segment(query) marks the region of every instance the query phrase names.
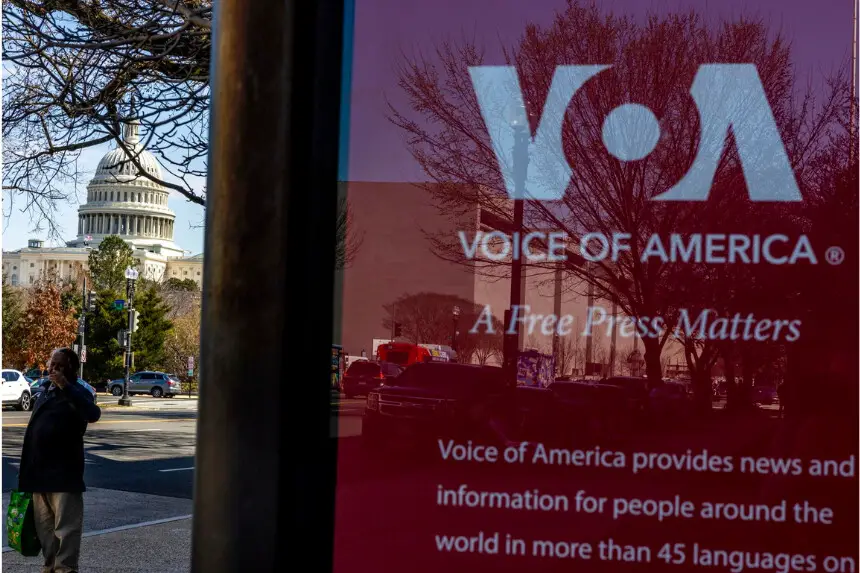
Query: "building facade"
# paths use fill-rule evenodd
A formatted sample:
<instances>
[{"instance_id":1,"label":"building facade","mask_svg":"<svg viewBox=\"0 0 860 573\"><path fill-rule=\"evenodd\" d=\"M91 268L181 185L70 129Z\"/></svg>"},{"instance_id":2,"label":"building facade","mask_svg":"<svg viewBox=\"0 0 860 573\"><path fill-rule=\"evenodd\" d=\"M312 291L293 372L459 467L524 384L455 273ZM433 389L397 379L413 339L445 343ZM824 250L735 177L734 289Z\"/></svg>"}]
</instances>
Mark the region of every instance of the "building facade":
<instances>
[{"instance_id":1,"label":"building facade","mask_svg":"<svg viewBox=\"0 0 860 573\"><path fill-rule=\"evenodd\" d=\"M29 240L27 248L2 253L4 278L10 285L27 287L43 277L55 277L59 280L77 280L87 268L89 252L110 235L119 236L132 248L142 276L150 280L161 281L170 278L191 279L201 286L203 255L191 256L174 242L175 214L168 207L169 190L155 181L162 179L162 170L156 158L141 145L138 121L132 121L124 126L123 145L111 150L100 160L94 176L88 185L86 202L78 208L77 236L61 248L45 248L41 240Z\"/></svg>"},{"instance_id":2,"label":"building facade","mask_svg":"<svg viewBox=\"0 0 860 573\"><path fill-rule=\"evenodd\" d=\"M426 191L410 183L372 182L350 182L345 184L355 232L362 238L361 246L342 275L336 302L335 342L341 344L348 354L358 356L362 350L371 353L375 339L391 339L391 331L383 325L388 316L383 306L406 294L431 293L454 295L488 308L494 317L502 321L510 302L510 281L507 264L498 265L497 272L446 260L435 252L432 237L447 234L453 237L461 230L471 237L478 230L488 232L494 229L478 210L456 217L448 216L433 205ZM537 315L572 315L570 335L558 338L568 357L564 374L584 375L586 361L603 364L607 374L642 373L642 363L634 358L644 350L640 339L621 336L620 329L610 327L613 305L596 297L589 306L587 286L568 272L561 273L560 289L556 289L556 274L524 265L521 305L527 305L529 313ZM519 348L550 354L553 348L553 336L544 332L538 322L535 328L520 328ZM589 312L595 312L593 307L599 307L607 314L599 323L589 328ZM438 340L421 340L427 344L446 343ZM500 354L488 363L500 363ZM460 324L459 329L473 326Z\"/></svg>"}]
</instances>

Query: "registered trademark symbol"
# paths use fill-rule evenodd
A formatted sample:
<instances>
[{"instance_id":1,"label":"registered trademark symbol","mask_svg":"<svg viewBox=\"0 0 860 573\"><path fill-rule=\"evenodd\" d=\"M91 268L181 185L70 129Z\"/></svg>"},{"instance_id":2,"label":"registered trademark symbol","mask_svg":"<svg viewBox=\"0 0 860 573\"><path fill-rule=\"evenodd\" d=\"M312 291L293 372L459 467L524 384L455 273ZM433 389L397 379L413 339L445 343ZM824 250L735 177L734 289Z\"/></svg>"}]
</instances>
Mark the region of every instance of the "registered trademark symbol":
<instances>
[{"instance_id":1,"label":"registered trademark symbol","mask_svg":"<svg viewBox=\"0 0 860 573\"><path fill-rule=\"evenodd\" d=\"M832 265L841 265L845 258L845 254L843 249L837 246L832 246L826 250L825 258L828 263Z\"/></svg>"}]
</instances>

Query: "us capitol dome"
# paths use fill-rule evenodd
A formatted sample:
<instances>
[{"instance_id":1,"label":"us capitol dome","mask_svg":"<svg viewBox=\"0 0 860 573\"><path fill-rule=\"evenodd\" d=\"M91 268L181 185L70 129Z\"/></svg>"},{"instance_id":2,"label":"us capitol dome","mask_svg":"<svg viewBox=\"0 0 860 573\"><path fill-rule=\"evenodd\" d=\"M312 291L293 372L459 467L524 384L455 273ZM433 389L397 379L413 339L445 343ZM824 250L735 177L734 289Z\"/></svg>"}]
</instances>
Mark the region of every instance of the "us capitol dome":
<instances>
[{"instance_id":1,"label":"us capitol dome","mask_svg":"<svg viewBox=\"0 0 860 573\"><path fill-rule=\"evenodd\" d=\"M142 276L157 281L173 278L194 280L200 285L202 281L202 255L191 256L174 242L175 214L168 206L169 190L151 179L162 180L162 170L155 156L144 148L139 135L140 124L136 119L125 124L123 130L123 143L129 154L119 145L104 155L87 187L86 203L79 207L75 239L67 242L65 248L44 248L41 240L30 240L26 249L3 253L3 273L12 286L27 286L42 276L53 274L59 279L75 279L82 269L86 269L89 252L110 235L117 235L133 248Z\"/></svg>"}]
</instances>

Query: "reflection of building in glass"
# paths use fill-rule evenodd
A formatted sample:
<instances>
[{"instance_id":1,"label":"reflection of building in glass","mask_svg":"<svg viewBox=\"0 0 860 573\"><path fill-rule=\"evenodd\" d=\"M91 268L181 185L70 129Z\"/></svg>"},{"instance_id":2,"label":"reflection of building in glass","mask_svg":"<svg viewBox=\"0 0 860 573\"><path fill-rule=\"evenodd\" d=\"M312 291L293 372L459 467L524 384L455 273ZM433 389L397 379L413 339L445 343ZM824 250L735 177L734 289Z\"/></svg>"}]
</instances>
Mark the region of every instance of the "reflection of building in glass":
<instances>
[{"instance_id":1,"label":"reflection of building in glass","mask_svg":"<svg viewBox=\"0 0 860 573\"><path fill-rule=\"evenodd\" d=\"M431 236L443 232L455 237L458 231L466 231L471 237L478 229L491 230L491 219L476 212L462 216L459 225L440 214L425 191L409 183L350 182L347 191L353 223L364 239L354 259L342 275L341 319L337 325L340 335L335 341L342 344L348 353L357 354L356 349L371 348L375 339L389 340L392 333L382 325L387 316L383 307L403 295L428 292L455 295L480 305L489 305L495 318L502 320L509 304L510 290L509 267L502 265L493 272L443 260L433 252ZM574 316L570 336L560 338L560 351L569 357L564 361L566 374L584 374L587 336L582 336L588 314L587 288L566 273L557 311L554 272L524 265L524 305L528 305L530 314L568 314ZM612 338L604 323L593 329L591 361L610 365ZM520 349L532 349L548 354L552 353L552 335L544 333L538 321L530 334L527 328L521 330ZM634 349L634 338L624 338L619 334L616 341L614 374L631 372L627 359ZM594 305L601 306L611 313L612 304L595 298ZM418 340L422 343L445 344L445 340ZM499 363L500 355L490 363Z\"/></svg>"},{"instance_id":2,"label":"reflection of building in glass","mask_svg":"<svg viewBox=\"0 0 860 573\"><path fill-rule=\"evenodd\" d=\"M141 175L122 147L110 150L100 161L93 177L87 187L87 201L79 207L75 239L60 248L44 248L42 241L30 240L27 248L3 253L3 273L10 285L27 287L43 276L55 276L61 280L75 280L87 266L89 250L98 246L107 236L117 235L134 249L134 256L139 262L142 276L152 280L163 280L170 278L194 280L199 286L202 282L202 255L187 257L185 251L174 242L175 215L168 205L169 190L149 178L162 179L162 170L156 158L141 145L138 122L131 122L125 126L123 142L146 175Z\"/></svg>"}]
</instances>

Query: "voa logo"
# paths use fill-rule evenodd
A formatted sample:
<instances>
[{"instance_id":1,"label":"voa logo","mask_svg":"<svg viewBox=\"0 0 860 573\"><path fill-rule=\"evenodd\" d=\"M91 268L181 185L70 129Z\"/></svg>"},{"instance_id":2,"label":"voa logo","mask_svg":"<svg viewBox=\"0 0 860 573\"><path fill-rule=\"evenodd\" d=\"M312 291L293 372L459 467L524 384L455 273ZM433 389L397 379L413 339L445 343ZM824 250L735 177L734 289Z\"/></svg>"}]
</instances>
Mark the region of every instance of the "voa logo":
<instances>
[{"instance_id":1,"label":"voa logo","mask_svg":"<svg viewBox=\"0 0 860 573\"><path fill-rule=\"evenodd\" d=\"M794 202L802 198L756 68L754 64L707 64L700 67L689 90L700 115L701 137L697 154L689 171L670 189L652 198L658 201L705 201L708 197L729 129L733 132L750 199L759 202ZM514 139L511 124L528 125L522 92L514 66L472 66L469 71L479 104L510 199L561 200L575 172L564 157L562 142L563 121L570 101L585 82L611 67L607 65L565 65L556 68L536 133L529 141L529 158L524 187L514 184ZM629 103L613 109L602 124L602 140L610 154L623 161L634 161L646 157L655 148L660 136L660 125L651 110L641 104Z\"/></svg>"}]
</instances>

